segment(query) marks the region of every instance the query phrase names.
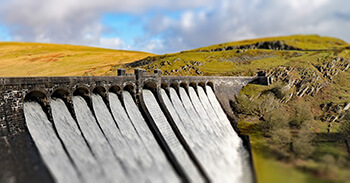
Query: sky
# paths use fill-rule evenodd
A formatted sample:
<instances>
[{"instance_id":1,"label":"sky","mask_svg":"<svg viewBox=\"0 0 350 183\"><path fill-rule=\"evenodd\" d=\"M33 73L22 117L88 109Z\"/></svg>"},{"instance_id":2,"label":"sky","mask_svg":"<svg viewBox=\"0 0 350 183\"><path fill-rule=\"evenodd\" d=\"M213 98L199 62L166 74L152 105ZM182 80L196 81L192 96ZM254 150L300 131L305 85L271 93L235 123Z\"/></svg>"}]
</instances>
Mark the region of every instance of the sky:
<instances>
[{"instance_id":1,"label":"sky","mask_svg":"<svg viewBox=\"0 0 350 183\"><path fill-rule=\"evenodd\" d=\"M318 34L324 36L337 37L350 43L350 2L346 0L36 0L0 0L0 41L40 42L49 43L56 43L93 46L106 48L145 51L160 54L176 52L225 42L256 38L297 34Z\"/></svg>"}]
</instances>

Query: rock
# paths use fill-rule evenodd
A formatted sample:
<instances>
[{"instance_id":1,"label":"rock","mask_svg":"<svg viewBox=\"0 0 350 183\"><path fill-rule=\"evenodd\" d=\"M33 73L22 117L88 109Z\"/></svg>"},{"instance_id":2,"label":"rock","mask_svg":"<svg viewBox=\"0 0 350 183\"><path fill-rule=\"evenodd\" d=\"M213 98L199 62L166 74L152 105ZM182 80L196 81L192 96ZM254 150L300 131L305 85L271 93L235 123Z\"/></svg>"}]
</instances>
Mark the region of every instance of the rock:
<instances>
[{"instance_id":1,"label":"rock","mask_svg":"<svg viewBox=\"0 0 350 183\"><path fill-rule=\"evenodd\" d=\"M195 73L199 75L203 74L203 72L199 70L194 71L197 72Z\"/></svg>"},{"instance_id":2,"label":"rock","mask_svg":"<svg viewBox=\"0 0 350 183\"><path fill-rule=\"evenodd\" d=\"M343 110L346 111L350 109L350 103L349 101L346 105L345 103Z\"/></svg>"},{"instance_id":3,"label":"rock","mask_svg":"<svg viewBox=\"0 0 350 183\"><path fill-rule=\"evenodd\" d=\"M306 92L309 88L309 86L306 86L304 89L300 90L299 91L297 95L300 97L303 97Z\"/></svg>"}]
</instances>

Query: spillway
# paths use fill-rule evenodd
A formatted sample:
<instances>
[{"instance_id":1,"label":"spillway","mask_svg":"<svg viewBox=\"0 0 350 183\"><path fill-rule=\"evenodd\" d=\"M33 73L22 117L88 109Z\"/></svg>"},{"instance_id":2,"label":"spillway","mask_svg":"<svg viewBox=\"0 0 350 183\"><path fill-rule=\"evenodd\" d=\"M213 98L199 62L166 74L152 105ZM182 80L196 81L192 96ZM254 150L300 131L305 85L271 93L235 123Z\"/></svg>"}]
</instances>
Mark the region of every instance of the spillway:
<instances>
[{"instance_id":1,"label":"spillway","mask_svg":"<svg viewBox=\"0 0 350 183\"><path fill-rule=\"evenodd\" d=\"M187 173L188 179L192 182L204 182L203 178L200 172L191 159L182 145L168 122L166 117L162 111L153 93L149 90L143 90L143 96L145 104L153 119L160 131L171 150L174 154L182 169Z\"/></svg>"},{"instance_id":2,"label":"spillway","mask_svg":"<svg viewBox=\"0 0 350 183\"><path fill-rule=\"evenodd\" d=\"M100 164L96 160L94 156L90 150L78 126L75 121L72 117L70 113L63 100L59 99L55 99L50 102L53 119L55 125L59 136L61 139L78 170L82 177L82 182L92 182L90 183L106 181L104 179L105 176Z\"/></svg>"},{"instance_id":3,"label":"spillway","mask_svg":"<svg viewBox=\"0 0 350 183\"><path fill-rule=\"evenodd\" d=\"M122 96L123 94L124 104L127 112L134 126L144 145L144 151L147 151L151 156L152 161L152 165L151 169L157 179L154 179L154 181L165 182L179 182L181 181L175 172L174 168L170 165L165 156L154 137L152 133L148 127L146 122L134 101L130 93L126 91L123 91Z\"/></svg>"},{"instance_id":4,"label":"spillway","mask_svg":"<svg viewBox=\"0 0 350 183\"><path fill-rule=\"evenodd\" d=\"M126 112L117 94L113 93L108 93L109 100L112 113L117 124L119 128L121 134L127 143L129 147L129 151L125 152L133 158L127 160L130 161L130 169L137 169L133 174L138 177L137 182L151 182L152 177L156 176L153 170L153 162L149 153L144 149L146 148L135 129Z\"/></svg>"},{"instance_id":5,"label":"spillway","mask_svg":"<svg viewBox=\"0 0 350 183\"><path fill-rule=\"evenodd\" d=\"M83 97L79 96L74 96L73 99L74 108L78 123L84 136L96 158L99 163L100 163L105 174L105 182L126 182L125 173L113 151L113 150L102 131L101 131L100 127L97 122L94 115L87 104Z\"/></svg>"},{"instance_id":6,"label":"spillway","mask_svg":"<svg viewBox=\"0 0 350 183\"><path fill-rule=\"evenodd\" d=\"M188 88L188 94L184 88L180 87L179 90L179 97L174 88L170 88L170 100L165 91L161 91L164 102L188 144L190 145L205 171L207 172L211 181L216 182L242 182L246 180L243 171L243 161L246 161L241 156L244 149L242 142L236 133L230 125L229 121L225 115L220 118L216 112L222 115L221 110L214 111L209 99L210 98L216 108L218 103L215 102L218 100L211 95L208 97L202 88L198 86L198 96L195 90L191 87Z\"/></svg>"},{"instance_id":7,"label":"spillway","mask_svg":"<svg viewBox=\"0 0 350 183\"><path fill-rule=\"evenodd\" d=\"M142 91L142 99L146 109L139 108L131 94L127 91L123 91L120 96L111 92L107 93L108 106L101 95L91 94L91 105L82 96L73 96L72 100L75 117L71 113L62 99L54 99L50 101L53 125L38 102L25 102L24 112L29 131L44 160L56 182L160 182L245 182L252 182L251 176L244 172L249 170L243 167L249 167L248 154L243 146L242 141L232 127L220 105L211 87L186 88L180 87L177 91L170 86L168 94L164 89L160 89L160 96L155 95L151 90L146 89ZM159 132L151 130L151 120ZM168 148L171 156L165 154L164 148ZM159 144L159 139L164 139L166 145ZM148 113L149 117L145 117L143 113ZM170 124L169 119L174 121ZM164 110L168 111L167 116ZM160 97L158 101L156 97Z\"/></svg>"},{"instance_id":8,"label":"spillway","mask_svg":"<svg viewBox=\"0 0 350 183\"><path fill-rule=\"evenodd\" d=\"M78 174L69 158L65 152L64 148L59 139L56 135L52 123L48 120L47 116L38 102L26 102L24 105L24 113L27 124L28 129L38 149L48 168L56 182L62 183L71 182L75 183L80 182L80 177L79 179Z\"/></svg>"}]
</instances>

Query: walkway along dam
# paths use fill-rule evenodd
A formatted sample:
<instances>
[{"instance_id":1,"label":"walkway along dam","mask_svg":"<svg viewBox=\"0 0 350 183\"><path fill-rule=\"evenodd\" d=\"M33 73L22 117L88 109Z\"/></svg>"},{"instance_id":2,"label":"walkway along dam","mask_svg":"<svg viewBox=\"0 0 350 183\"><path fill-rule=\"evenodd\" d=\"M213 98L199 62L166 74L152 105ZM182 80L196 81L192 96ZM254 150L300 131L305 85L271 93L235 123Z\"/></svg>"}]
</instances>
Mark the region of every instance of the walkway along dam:
<instances>
[{"instance_id":1,"label":"walkway along dam","mask_svg":"<svg viewBox=\"0 0 350 183\"><path fill-rule=\"evenodd\" d=\"M72 182L82 183L111 182L249 182L255 181L250 148L249 138L238 134L232 105L241 88L249 83L268 85L270 79L264 76L246 77L217 77L161 76L160 69L151 74L137 68L134 75L125 74L125 70L120 69L117 76L93 77L38 77L16 78L0 78L0 182L57 182L61 183Z\"/></svg>"}]
</instances>

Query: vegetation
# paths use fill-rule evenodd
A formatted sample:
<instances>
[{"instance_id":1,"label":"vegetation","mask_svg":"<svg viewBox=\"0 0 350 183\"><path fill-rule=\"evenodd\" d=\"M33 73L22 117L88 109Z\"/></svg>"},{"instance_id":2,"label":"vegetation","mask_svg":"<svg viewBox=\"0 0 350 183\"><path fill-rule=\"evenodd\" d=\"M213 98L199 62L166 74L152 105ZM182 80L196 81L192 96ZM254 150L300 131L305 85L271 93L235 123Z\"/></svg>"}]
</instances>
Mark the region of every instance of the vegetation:
<instances>
[{"instance_id":1,"label":"vegetation","mask_svg":"<svg viewBox=\"0 0 350 183\"><path fill-rule=\"evenodd\" d=\"M19 76L70 76L93 75L107 75L115 74L116 66L127 63L153 55L149 53L106 49L81 46L63 45L52 44L30 43L24 43L4 42L0 44L0 77Z\"/></svg>"},{"instance_id":2,"label":"vegetation","mask_svg":"<svg viewBox=\"0 0 350 183\"><path fill-rule=\"evenodd\" d=\"M172 54L160 55L145 58L131 64L125 64L126 68L131 70L136 67L140 67L150 71L157 68L162 70L164 75L239 75L250 76L256 74L256 70L270 70L282 66L295 66L315 70L314 64L322 64L322 58L329 58L335 55L335 53L341 53L342 56L349 56L350 52L347 51L350 45L344 41L334 38L326 37L322 37L314 35L296 35L294 36L278 37L249 40L225 43ZM271 44L270 48L260 48L255 46L251 47L244 47L248 45L264 44L268 46ZM280 42L276 47L275 42Z\"/></svg>"}]
</instances>

